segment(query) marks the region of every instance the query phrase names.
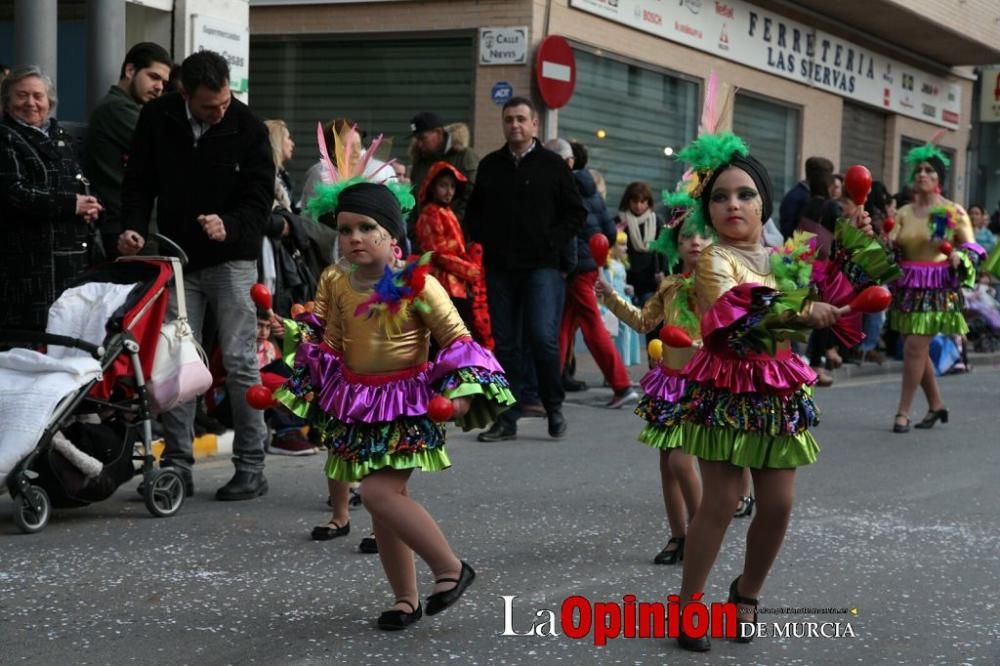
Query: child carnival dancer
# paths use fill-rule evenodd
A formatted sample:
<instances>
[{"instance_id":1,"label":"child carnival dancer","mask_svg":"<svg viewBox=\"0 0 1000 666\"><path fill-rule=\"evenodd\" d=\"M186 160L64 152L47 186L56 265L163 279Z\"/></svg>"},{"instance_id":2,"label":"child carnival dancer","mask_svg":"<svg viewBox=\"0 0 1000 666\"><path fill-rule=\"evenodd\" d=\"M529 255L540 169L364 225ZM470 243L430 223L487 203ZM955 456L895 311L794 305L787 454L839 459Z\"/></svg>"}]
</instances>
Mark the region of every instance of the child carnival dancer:
<instances>
[{"instance_id":1,"label":"child carnival dancer","mask_svg":"<svg viewBox=\"0 0 1000 666\"><path fill-rule=\"evenodd\" d=\"M408 495L407 482L414 469L437 471L451 466L445 447L445 426L429 418L429 411L439 419L453 417L465 430L484 427L514 401L502 370L490 352L474 342L439 281L428 274L429 256L401 261L405 232L402 211L414 203L405 186L369 183L359 178L321 185L309 206L316 219L333 211L340 238L341 255L351 268L328 267L318 281L316 310L285 322L286 340L297 339L292 376L274 397L311 423L329 449L328 477L344 482L361 481L362 501L371 515L381 561L396 600L377 620L383 630L402 630L426 614L436 615L457 601L472 582L476 572L456 556L433 517ZM436 578L433 591L421 605L418 596L414 551L426 562ZM441 350L434 362L428 362L429 337L433 336Z\"/></svg>"},{"instance_id":2,"label":"child carnival dancer","mask_svg":"<svg viewBox=\"0 0 1000 666\"><path fill-rule=\"evenodd\" d=\"M889 235L901 264L904 276L893 285L893 301L889 316L889 327L905 336L903 351L904 358L901 394L892 432L905 433L910 429L909 413L918 386L922 388L928 403L928 414L914 427L931 428L939 420L947 424L948 416L935 376L934 366L929 353L930 341L936 334L965 335L969 330L963 315L964 303L962 288L975 286L977 264L987 256L985 250L975 242L971 223L964 209L940 195L949 160L932 142L909 151L904 159L913 182L914 200L899 209Z\"/></svg>"},{"instance_id":3,"label":"child carnival dancer","mask_svg":"<svg viewBox=\"0 0 1000 666\"><path fill-rule=\"evenodd\" d=\"M690 212L695 224L710 223L719 241L700 253L694 281L695 311L700 313L702 345L683 369L684 393L676 403L664 403L656 416L666 448L680 444L685 452L698 458L705 498L688 526L680 596L682 605L701 598L743 486L743 468L750 467L759 506L749 526L743 571L729 586L729 600L738 607L738 641L749 642L757 615L757 596L783 542L792 506L795 468L815 461L819 448L809 429L819 418L808 388L817 377L790 349L789 338L803 339L810 328L831 326L847 346L860 342L860 315L844 307L860 288L899 276L890 254L873 236L867 215L861 210L851 221L839 220L834 235L839 248L831 261L815 261L815 245L801 234L773 253L761 245L762 226L772 213L772 185L764 166L750 155L745 142L730 133L704 134L678 155L692 165ZM697 638L681 633L677 641L682 648L699 652L711 649L707 635Z\"/></svg>"},{"instance_id":4,"label":"child carnival dancer","mask_svg":"<svg viewBox=\"0 0 1000 666\"><path fill-rule=\"evenodd\" d=\"M684 559L684 545L688 522L697 510L701 500L701 482L696 469L694 457L685 453L680 447L680 440L668 438L668 430L660 424L659 417L665 408L680 398L684 391L684 380L679 373L700 344L699 320L693 309L693 270L701 252L712 243L713 234L693 224L690 218L665 228L648 247L663 253L668 270L679 265L682 272L664 278L653 296L647 300L641 311L623 298L606 281L598 281L597 290L604 304L618 318L620 323L642 333L653 331L663 324L682 328L692 339L695 345L683 348L665 347L660 340L650 341L649 354L655 365L640 381L645 394L635 412L648 422L639 435L640 441L660 451L659 463L663 498L671 535L666 545L654 558L654 564L674 564ZM668 209L674 195L666 196Z\"/></svg>"}]
</instances>

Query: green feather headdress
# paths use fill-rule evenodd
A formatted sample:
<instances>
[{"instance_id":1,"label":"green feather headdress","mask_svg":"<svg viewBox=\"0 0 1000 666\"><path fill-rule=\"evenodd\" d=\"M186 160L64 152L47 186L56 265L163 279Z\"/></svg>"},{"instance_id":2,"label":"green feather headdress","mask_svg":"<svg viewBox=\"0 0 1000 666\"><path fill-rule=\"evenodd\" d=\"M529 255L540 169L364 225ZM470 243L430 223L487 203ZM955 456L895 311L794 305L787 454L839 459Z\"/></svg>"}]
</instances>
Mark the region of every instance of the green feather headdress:
<instances>
[{"instance_id":1,"label":"green feather headdress","mask_svg":"<svg viewBox=\"0 0 1000 666\"><path fill-rule=\"evenodd\" d=\"M673 268L681 259L678 244L678 239L697 235L714 240L716 239L715 231L705 221L701 211L700 202L685 191L671 192L664 190L662 195L665 206L669 211L680 209L685 210L662 229L655 240L649 244L648 248L660 252L666 259L669 270Z\"/></svg>"},{"instance_id":2,"label":"green feather headdress","mask_svg":"<svg viewBox=\"0 0 1000 666\"><path fill-rule=\"evenodd\" d=\"M914 171L920 163L928 161L933 158L938 159L946 167L951 165L950 159L937 146L932 143L928 143L921 146L913 148L905 155L904 160L909 176L909 181L913 182Z\"/></svg>"},{"instance_id":3,"label":"green feather headdress","mask_svg":"<svg viewBox=\"0 0 1000 666\"><path fill-rule=\"evenodd\" d=\"M361 183L369 182L365 177L358 176L349 179L331 183L321 183L316 187L315 194L307 203L307 208L312 218L319 221L322 216L336 211L338 201L342 192L349 187ZM407 212L413 209L415 205L415 199L410 185L394 182L387 182L382 184L389 189L399 202L403 213Z\"/></svg>"},{"instance_id":4,"label":"green feather headdress","mask_svg":"<svg viewBox=\"0 0 1000 666\"><path fill-rule=\"evenodd\" d=\"M721 132L713 134L702 134L677 154L677 158L690 164L693 171L699 174L711 173L721 165L731 160L733 156L737 154L744 157L749 154L749 149L745 142L739 137L730 132Z\"/></svg>"}]
</instances>

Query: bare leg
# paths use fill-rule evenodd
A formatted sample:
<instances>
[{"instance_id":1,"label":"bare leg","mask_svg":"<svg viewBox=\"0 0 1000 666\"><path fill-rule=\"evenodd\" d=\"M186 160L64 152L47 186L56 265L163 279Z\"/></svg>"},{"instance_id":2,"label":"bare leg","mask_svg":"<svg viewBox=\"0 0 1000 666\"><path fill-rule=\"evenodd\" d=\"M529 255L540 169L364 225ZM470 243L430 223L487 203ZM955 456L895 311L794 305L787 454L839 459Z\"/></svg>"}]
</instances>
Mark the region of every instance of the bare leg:
<instances>
[{"instance_id":1,"label":"bare leg","mask_svg":"<svg viewBox=\"0 0 1000 666\"><path fill-rule=\"evenodd\" d=\"M391 529L383 528L379 520L374 515L372 518L373 530L379 545L379 557L393 592L396 602L391 608L411 613L420 601L417 586L415 562L413 552ZM402 601L410 602L412 607L402 603Z\"/></svg>"},{"instance_id":2,"label":"bare leg","mask_svg":"<svg viewBox=\"0 0 1000 666\"><path fill-rule=\"evenodd\" d=\"M742 481L742 469L725 462L699 460L705 495L713 500L701 503L689 524L686 538L681 591L681 604L690 601L694 593L704 591L708 576L716 559L738 499Z\"/></svg>"},{"instance_id":3,"label":"bare leg","mask_svg":"<svg viewBox=\"0 0 1000 666\"><path fill-rule=\"evenodd\" d=\"M452 550L440 528L424 507L410 498L406 491L406 483L412 470L381 469L363 479L361 488L362 500L377 526L376 533L380 554L386 537L398 540L417 553L430 567L436 580L445 577L458 578L461 572L461 563ZM447 582L435 585L434 593L455 587L455 583ZM397 572L386 571L387 577L392 581ZM390 558L390 563L397 564L398 560ZM384 567L387 561L383 558Z\"/></svg>"},{"instance_id":4,"label":"bare leg","mask_svg":"<svg viewBox=\"0 0 1000 666\"><path fill-rule=\"evenodd\" d=\"M929 410L935 411L944 408L944 404L940 392L939 386L936 380L936 375L932 360L928 354L926 358L924 371L921 379L920 384L928 403Z\"/></svg>"},{"instance_id":5,"label":"bare leg","mask_svg":"<svg viewBox=\"0 0 1000 666\"><path fill-rule=\"evenodd\" d=\"M907 335L904 344L904 363L902 375L902 385L900 399L896 414L907 418L912 407L912 402L917 388L921 383L929 362L929 348L930 340L929 336ZM904 420L897 416L896 422L902 425L906 424Z\"/></svg>"},{"instance_id":6,"label":"bare leg","mask_svg":"<svg viewBox=\"0 0 1000 666\"><path fill-rule=\"evenodd\" d=\"M350 520L348 504L350 484L332 479L328 479L328 489L329 495L332 499L332 515L330 521L330 525L342 526L346 525Z\"/></svg>"},{"instance_id":7,"label":"bare leg","mask_svg":"<svg viewBox=\"0 0 1000 666\"><path fill-rule=\"evenodd\" d=\"M668 524L670 538L685 538L688 518L684 495L681 490L679 482L672 469L670 463L671 458L677 453L683 455L683 451L675 450L660 450L660 461L661 487ZM667 548L672 550L676 549L676 544L669 544Z\"/></svg>"},{"instance_id":8,"label":"bare leg","mask_svg":"<svg viewBox=\"0 0 1000 666\"><path fill-rule=\"evenodd\" d=\"M756 598L781 548L788 524L794 497L794 469L762 469L751 471L759 503L757 511L751 522L747 535L747 546L743 572L738 585L738 591L741 596ZM752 613L743 616L743 620L752 620Z\"/></svg>"}]
</instances>

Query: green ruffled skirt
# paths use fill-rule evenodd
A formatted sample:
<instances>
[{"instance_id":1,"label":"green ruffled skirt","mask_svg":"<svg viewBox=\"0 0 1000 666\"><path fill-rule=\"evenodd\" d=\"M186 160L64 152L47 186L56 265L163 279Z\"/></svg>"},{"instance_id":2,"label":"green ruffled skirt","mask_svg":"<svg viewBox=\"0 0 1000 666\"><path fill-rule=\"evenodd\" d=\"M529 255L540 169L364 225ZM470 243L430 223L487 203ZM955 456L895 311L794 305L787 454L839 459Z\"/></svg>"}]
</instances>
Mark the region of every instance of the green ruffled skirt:
<instances>
[{"instance_id":1,"label":"green ruffled skirt","mask_svg":"<svg viewBox=\"0 0 1000 666\"><path fill-rule=\"evenodd\" d=\"M682 440L682 447L685 452L704 460L727 462L739 467L782 469L794 468L814 463L820 450L819 445L809 431L803 431L794 435L771 435L722 427L686 423L681 425L672 436Z\"/></svg>"},{"instance_id":2,"label":"green ruffled skirt","mask_svg":"<svg viewBox=\"0 0 1000 666\"><path fill-rule=\"evenodd\" d=\"M969 329L962 312L951 311L935 312L902 312L898 310L890 310L889 317L889 327L905 335L911 335L934 336L938 334L953 335L964 335L968 333Z\"/></svg>"}]
</instances>

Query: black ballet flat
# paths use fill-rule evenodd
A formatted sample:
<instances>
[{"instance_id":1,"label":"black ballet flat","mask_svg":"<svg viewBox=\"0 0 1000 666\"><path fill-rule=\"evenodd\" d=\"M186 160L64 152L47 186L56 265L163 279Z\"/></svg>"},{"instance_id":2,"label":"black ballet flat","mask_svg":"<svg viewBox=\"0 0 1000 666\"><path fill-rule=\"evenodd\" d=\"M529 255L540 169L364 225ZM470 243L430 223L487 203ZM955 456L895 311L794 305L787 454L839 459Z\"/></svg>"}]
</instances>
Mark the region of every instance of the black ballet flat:
<instances>
[{"instance_id":1,"label":"black ballet flat","mask_svg":"<svg viewBox=\"0 0 1000 666\"><path fill-rule=\"evenodd\" d=\"M401 610L391 610L383 612L378 619L378 627L383 630L390 631L396 631L405 629L412 624L419 620L423 615L422 607L418 604L415 608L411 601L401 599L395 603L408 605L413 611L408 613Z\"/></svg>"},{"instance_id":2,"label":"black ballet flat","mask_svg":"<svg viewBox=\"0 0 1000 666\"><path fill-rule=\"evenodd\" d=\"M942 408L938 410L929 410L926 416L918 423L914 425L915 428L922 429L931 429L939 419L943 423L947 423L949 419L949 414L947 408Z\"/></svg>"},{"instance_id":3,"label":"black ballet flat","mask_svg":"<svg viewBox=\"0 0 1000 666\"><path fill-rule=\"evenodd\" d=\"M732 515L736 518L742 518L751 516L755 502L755 498L751 496L744 496L739 499L738 509Z\"/></svg>"},{"instance_id":4,"label":"black ballet flat","mask_svg":"<svg viewBox=\"0 0 1000 666\"><path fill-rule=\"evenodd\" d=\"M672 565L684 560L684 549L685 537L671 537L665 548L658 553L653 560L655 565ZM671 544L676 544L676 548L670 549Z\"/></svg>"},{"instance_id":5,"label":"black ballet flat","mask_svg":"<svg viewBox=\"0 0 1000 666\"><path fill-rule=\"evenodd\" d=\"M687 651L700 652L708 652L711 648L711 644L707 635L699 638L694 638L687 636L682 629L677 638L677 643L679 647Z\"/></svg>"},{"instance_id":6,"label":"black ballet flat","mask_svg":"<svg viewBox=\"0 0 1000 666\"><path fill-rule=\"evenodd\" d=\"M311 539L319 541L330 540L334 538L348 535L350 531L350 521L347 521L343 526L339 526L332 522L327 525L314 527L311 533Z\"/></svg>"},{"instance_id":7,"label":"black ballet flat","mask_svg":"<svg viewBox=\"0 0 1000 666\"><path fill-rule=\"evenodd\" d=\"M902 418L906 419L906 424L901 424L894 422L892 430L893 433L908 433L910 430L910 420L906 415L902 414L897 414L895 418L897 419Z\"/></svg>"},{"instance_id":8,"label":"black ballet flat","mask_svg":"<svg viewBox=\"0 0 1000 666\"><path fill-rule=\"evenodd\" d=\"M463 560L459 579L449 577L437 579L434 583L455 582L455 587L429 595L426 600L427 606L427 615L434 615L444 610L455 603L472 583L476 576L475 571Z\"/></svg>"},{"instance_id":9,"label":"black ballet flat","mask_svg":"<svg viewBox=\"0 0 1000 666\"><path fill-rule=\"evenodd\" d=\"M378 553L378 547L376 539L373 535L362 539L359 545L359 551L366 554L374 554Z\"/></svg>"},{"instance_id":10,"label":"black ballet flat","mask_svg":"<svg viewBox=\"0 0 1000 666\"><path fill-rule=\"evenodd\" d=\"M750 643L753 639L753 632L751 631L745 636L741 626L748 625L752 627L757 624L758 616L757 608L759 603L757 599L741 596L738 592L738 582L741 577L737 577L731 584L729 591L729 596L728 601L739 606L748 606L753 608L753 623L738 619L737 635L734 641L742 643Z\"/></svg>"}]
</instances>

